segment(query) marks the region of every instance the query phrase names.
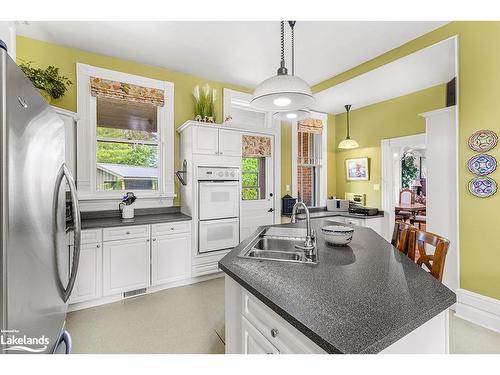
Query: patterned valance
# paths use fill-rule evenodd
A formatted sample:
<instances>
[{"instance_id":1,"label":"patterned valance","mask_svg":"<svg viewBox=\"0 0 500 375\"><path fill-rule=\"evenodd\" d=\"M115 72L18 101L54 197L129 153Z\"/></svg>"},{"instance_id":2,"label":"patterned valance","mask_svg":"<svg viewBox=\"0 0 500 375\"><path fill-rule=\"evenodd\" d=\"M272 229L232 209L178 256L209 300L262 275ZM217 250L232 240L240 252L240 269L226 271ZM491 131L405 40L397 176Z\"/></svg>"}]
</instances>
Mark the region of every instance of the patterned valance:
<instances>
[{"instance_id":1,"label":"patterned valance","mask_svg":"<svg viewBox=\"0 0 500 375\"><path fill-rule=\"evenodd\" d=\"M271 138L263 136L255 136L243 135L242 140L242 151L243 157L270 157L272 153L271 147Z\"/></svg>"},{"instance_id":2,"label":"patterned valance","mask_svg":"<svg viewBox=\"0 0 500 375\"><path fill-rule=\"evenodd\" d=\"M323 124L321 120L320 119L306 118L308 119L301 120L298 124L298 132L315 133L321 133L323 128Z\"/></svg>"},{"instance_id":3,"label":"patterned valance","mask_svg":"<svg viewBox=\"0 0 500 375\"><path fill-rule=\"evenodd\" d=\"M162 107L164 104L164 90L145 87L137 85L115 81L108 80L95 77L90 77L91 89L91 95L95 97L126 100L138 103L142 103L151 104L158 107Z\"/></svg>"}]
</instances>

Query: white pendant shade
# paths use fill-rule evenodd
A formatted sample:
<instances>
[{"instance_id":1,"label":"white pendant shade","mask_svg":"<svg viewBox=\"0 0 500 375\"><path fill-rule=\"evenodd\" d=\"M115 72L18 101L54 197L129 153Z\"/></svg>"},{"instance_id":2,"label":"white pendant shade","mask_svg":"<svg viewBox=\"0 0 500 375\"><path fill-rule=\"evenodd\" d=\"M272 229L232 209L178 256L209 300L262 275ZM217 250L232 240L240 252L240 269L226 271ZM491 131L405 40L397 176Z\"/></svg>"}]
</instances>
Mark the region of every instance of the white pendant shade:
<instances>
[{"instance_id":1,"label":"white pendant shade","mask_svg":"<svg viewBox=\"0 0 500 375\"><path fill-rule=\"evenodd\" d=\"M264 111L281 112L286 112L299 110L310 107L314 102L314 98L311 90L308 84L303 80L297 76L282 74L284 75L277 75L266 80L259 84L255 90L253 97L250 103L253 108Z\"/></svg>"},{"instance_id":2,"label":"white pendant shade","mask_svg":"<svg viewBox=\"0 0 500 375\"><path fill-rule=\"evenodd\" d=\"M339 149L349 149L358 148L359 146L359 145L356 140L350 139L345 139L340 142L338 146Z\"/></svg>"},{"instance_id":3,"label":"white pendant shade","mask_svg":"<svg viewBox=\"0 0 500 375\"><path fill-rule=\"evenodd\" d=\"M274 113L274 117L280 120L285 121L298 121L302 120L311 116L311 114L309 110L295 110L297 111L278 112Z\"/></svg>"}]
</instances>

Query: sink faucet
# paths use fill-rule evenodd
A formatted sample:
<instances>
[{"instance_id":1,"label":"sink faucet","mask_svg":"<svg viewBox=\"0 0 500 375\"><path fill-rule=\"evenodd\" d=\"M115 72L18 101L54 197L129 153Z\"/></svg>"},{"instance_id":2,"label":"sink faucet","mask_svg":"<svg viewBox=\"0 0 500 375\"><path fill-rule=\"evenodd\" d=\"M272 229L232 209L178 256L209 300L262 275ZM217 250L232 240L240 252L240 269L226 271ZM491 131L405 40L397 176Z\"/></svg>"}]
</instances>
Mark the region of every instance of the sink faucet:
<instances>
[{"instance_id":1,"label":"sink faucet","mask_svg":"<svg viewBox=\"0 0 500 375\"><path fill-rule=\"evenodd\" d=\"M314 233L311 228L310 218L310 214L308 209L306 205L302 202L298 202L293 206L291 219L291 223L297 223L296 215L297 211L300 206L304 208L306 215L307 226L306 227L306 238L304 244L300 245L296 244L295 247L304 250L310 254L315 249L314 238Z\"/></svg>"}]
</instances>

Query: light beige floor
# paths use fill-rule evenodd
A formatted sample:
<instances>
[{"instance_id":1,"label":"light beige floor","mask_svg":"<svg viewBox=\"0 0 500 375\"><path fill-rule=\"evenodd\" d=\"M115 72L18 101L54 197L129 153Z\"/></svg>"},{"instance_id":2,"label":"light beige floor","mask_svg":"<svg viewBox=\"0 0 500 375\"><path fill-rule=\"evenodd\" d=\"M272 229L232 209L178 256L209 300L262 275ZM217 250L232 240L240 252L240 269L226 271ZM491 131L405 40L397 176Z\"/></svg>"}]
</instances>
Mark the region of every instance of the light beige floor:
<instances>
[{"instance_id":1,"label":"light beige floor","mask_svg":"<svg viewBox=\"0 0 500 375\"><path fill-rule=\"evenodd\" d=\"M73 337L73 353L224 353L224 278L219 278L205 282L166 290L99 307L68 313L67 328ZM450 312L450 353L500 353L500 334L481 327L456 317Z\"/></svg>"},{"instance_id":2,"label":"light beige floor","mask_svg":"<svg viewBox=\"0 0 500 375\"><path fill-rule=\"evenodd\" d=\"M205 282L166 290L102 306L69 313L67 319L67 330L71 333L74 353L224 353L224 344L222 340L224 336L224 278L219 278Z\"/></svg>"},{"instance_id":3,"label":"light beige floor","mask_svg":"<svg viewBox=\"0 0 500 375\"><path fill-rule=\"evenodd\" d=\"M457 317L450 310L450 352L456 354L500 354L500 334L472 323Z\"/></svg>"}]
</instances>

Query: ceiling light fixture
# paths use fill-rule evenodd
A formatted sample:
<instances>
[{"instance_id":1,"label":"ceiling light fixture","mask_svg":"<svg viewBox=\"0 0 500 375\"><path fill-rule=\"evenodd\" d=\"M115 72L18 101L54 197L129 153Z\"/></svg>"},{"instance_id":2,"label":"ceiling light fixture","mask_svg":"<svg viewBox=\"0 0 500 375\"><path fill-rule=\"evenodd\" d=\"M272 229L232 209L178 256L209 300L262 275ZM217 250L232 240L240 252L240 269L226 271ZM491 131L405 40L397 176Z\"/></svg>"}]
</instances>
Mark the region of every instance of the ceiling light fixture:
<instances>
[{"instance_id":1,"label":"ceiling light fixture","mask_svg":"<svg viewBox=\"0 0 500 375\"><path fill-rule=\"evenodd\" d=\"M284 33L284 21L281 21L281 59L280 66L277 71L277 75L265 80L258 85L254 92L250 105L257 110L279 112L294 111L310 107L314 103L314 99L311 89L307 83L302 79L293 75L294 57L292 48L292 75L288 75L288 71L285 66ZM293 30L296 21L288 21L292 31L292 47L294 37Z\"/></svg>"},{"instance_id":2,"label":"ceiling light fixture","mask_svg":"<svg viewBox=\"0 0 500 375\"><path fill-rule=\"evenodd\" d=\"M279 112L275 112L274 114L274 118L284 121L299 121L310 117L311 115L310 111L306 110L297 110L295 111Z\"/></svg>"},{"instance_id":3,"label":"ceiling light fixture","mask_svg":"<svg viewBox=\"0 0 500 375\"><path fill-rule=\"evenodd\" d=\"M351 149L359 147L359 144L355 140L350 138L350 119L349 117L351 105L347 105L343 106L345 107L347 114L346 121L346 125L347 129L346 138L339 143L338 148L341 149Z\"/></svg>"}]
</instances>

